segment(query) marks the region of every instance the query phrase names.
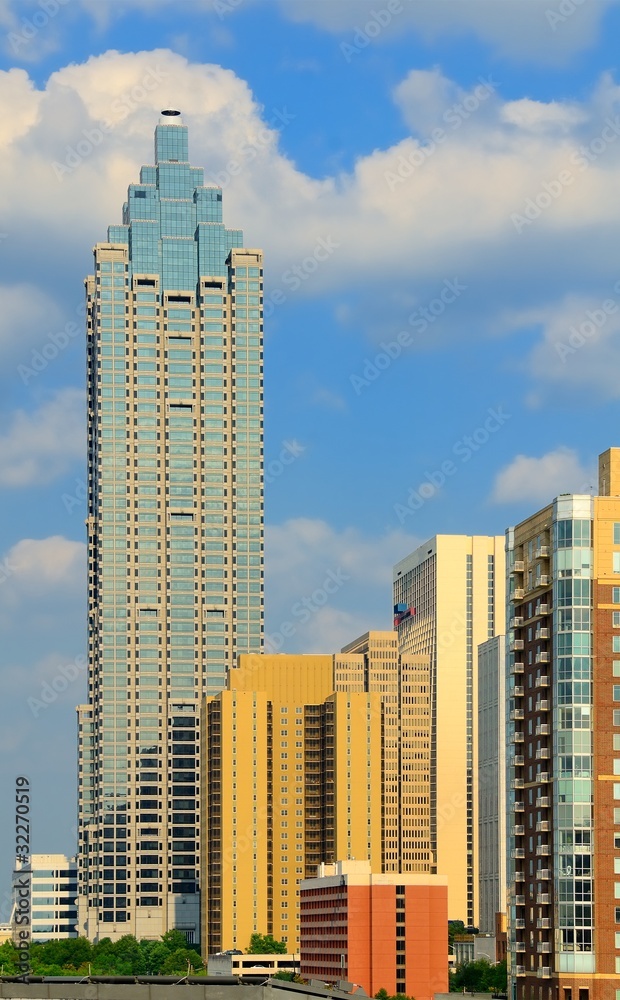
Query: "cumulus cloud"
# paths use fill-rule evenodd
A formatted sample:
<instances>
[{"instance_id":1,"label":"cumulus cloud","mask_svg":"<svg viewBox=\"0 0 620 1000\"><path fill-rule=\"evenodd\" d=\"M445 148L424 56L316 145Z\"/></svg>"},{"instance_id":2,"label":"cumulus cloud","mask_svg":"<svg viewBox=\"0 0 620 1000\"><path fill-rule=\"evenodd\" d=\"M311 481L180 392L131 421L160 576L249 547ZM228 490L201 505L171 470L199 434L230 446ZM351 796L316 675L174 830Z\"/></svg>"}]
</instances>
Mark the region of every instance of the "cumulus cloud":
<instances>
[{"instance_id":1,"label":"cumulus cloud","mask_svg":"<svg viewBox=\"0 0 620 1000\"><path fill-rule=\"evenodd\" d=\"M296 518L279 525L268 526L266 530L266 558L268 625L268 647L275 650L333 652L369 628L389 628L391 624L391 589L393 565L419 544L419 540L401 531L392 531L380 537L371 537L352 527L339 530L320 519ZM284 628L286 621L292 626L292 634Z\"/></svg>"},{"instance_id":2,"label":"cumulus cloud","mask_svg":"<svg viewBox=\"0 0 620 1000\"><path fill-rule=\"evenodd\" d=\"M551 392L555 395L567 396L577 389L594 393L600 397L614 399L620 397L620 386L616 376L620 366L620 283L617 290L611 287L604 298L569 295L556 304L520 313L506 321L520 329L530 328L538 332L538 340L527 355L524 367L537 384L538 395Z\"/></svg>"},{"instance_id":3,"label":"cumulus cloud","mask_svg":"<svg viewBox=\"0 0 620 1000\"><path fill-rule=\"evenodd\" d=\"M491 500L497 504L527 502L544 504L550 502L554 497L563 493L585 493L596 481L594 473L585 468L574 450L562 446L538 458L521 454L516 456L513 461L498 473L495 481Z\"/></svg>"},{"instance_id":4,"label":"cumulus cloud","mask_svg":"<svg viewBox=\"0 0 620 1000\"><path fill-rule=\"evenodd\" d=\"M445 279L461 281L470 291L435 322L425 344L442 345L444 335L474 337L503 331L504 318L527 309L545 309L559 301L568 284L577 296L593 295L594 285L613 281L614 255L620 208L616 195L620 179L620 136L612 130L601 140L606 120L620 112L620 89L612 77L604 74L584 102L541 102L525 97L506 102L494 82L483 95L477 80L460 89L439 70L411 70L393 94L408 127L417 134L359 157L350 171L317 179L301 171L283 151L282 132L299 125L295 107L261 108L244 80L219 66L194 64L166 49L124 54L113 51L55 71L41 90L21 71L0 74L0 102L23 110L4 121L6 153L0 164L0 218L11 239L11 253L4 256L7 287L27 268L41 272L43 293L52 296L69 271L81 277L84 266L83 248L104 237L108 223L118 221L127 186L150 156L153 129L171 83L190 129L192 162L205 165L207 181L223 185L227 225L244 224L247 244L266 248L267 310L275 287L289 300L337 291L341 299L350 297L346 323L380 341L406 323L413 310L433 300ZM520 227L513 221L542 191L548 201L543 211ZM556 198L545 195L545 187L567 169L573 178ZM290 271L308 259L313 265L293 287ZM321 239L331 252L312 257ZM582 152L594 144L597 151L589 161ZM438 142L431 140L435 126L445 133ZM582 250L586 235L590 249L585 260Z\"/></svg>"},{"instance_id":5,"label":"cumulus cloud","mask_svg":"<svg viewBox=\"0 0 620 1000\"><path fill-rule=\"evenodd\" d=\"M14 285L0 285L0 358L4 363L11 362L28 363L32 358L31 350L42 343L46 333L55 332L60 328L62 314L58 304L47 294L35 285L27 283L19 283ZM5 238L10 241L10 233Z\"/></svg>"},{"instance_id":6,"label":"cumulus cloud","mask_svg":"<svg viewBox=\"0 0 620 1000\"><path fill-rule=\"evenodd\" d=\"M82 390L68 388L60 390L31 413L21 410L13 412L7 430L0 434L0 486L18 488L47 484L67 472L76 461L85 459L85 429L84 394Z\"/></svg>"},{"instance_id":7,"label":"cumulus cloud","mask_svg":"<svg viewBox=\"0 0 620 1000\"><path fill-rule=\"evenodd\" d=\"M429 42L443 36L476 35L504 55L531 60L562 61L571 54L587 48L596 40L605 13L612 0L591 4L575 2L567 15L560 13L560 3L547 0L503 0L495 3L484 0L444 0L440 3L402 1L393 16L386 20L385 5L369 0L333 0L329 3L318 3L314 0L280 0L283 13L293 20L312 24L336 34L350 35L350 43L355 43L355 32L361 31L368 37L370 44L383 44L398 36L414 32ZM363 42L353 59L364 55ZM369 31L365 31L366 23L377 22ZM376 17L376 10L383 12L383 19Z\"/></svg>"}]
</instances>

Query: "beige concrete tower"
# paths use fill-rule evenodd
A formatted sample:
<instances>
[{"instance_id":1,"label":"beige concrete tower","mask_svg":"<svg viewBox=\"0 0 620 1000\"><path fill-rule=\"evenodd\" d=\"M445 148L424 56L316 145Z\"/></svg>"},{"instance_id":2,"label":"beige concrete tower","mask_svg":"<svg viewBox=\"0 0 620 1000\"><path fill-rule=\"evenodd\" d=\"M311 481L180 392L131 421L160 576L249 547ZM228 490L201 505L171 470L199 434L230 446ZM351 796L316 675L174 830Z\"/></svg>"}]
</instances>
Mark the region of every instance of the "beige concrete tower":
<instances>
[{"instance_id":1,"label":"beige concrete tower","mask_svg":"<svg viewBox=\"0 0 620 1000\"><path fill-rule=\"evenodd\" d=\"M436 853L437 872L448 877L449 918L476 924L478 920L477 801L477 645L504 631L505 597L505 558L503 537L436 535L394 567L394 591L395 619L401 655L427 656L430 660L431 732L431 851Z\"/></svg>"}]
</instances>

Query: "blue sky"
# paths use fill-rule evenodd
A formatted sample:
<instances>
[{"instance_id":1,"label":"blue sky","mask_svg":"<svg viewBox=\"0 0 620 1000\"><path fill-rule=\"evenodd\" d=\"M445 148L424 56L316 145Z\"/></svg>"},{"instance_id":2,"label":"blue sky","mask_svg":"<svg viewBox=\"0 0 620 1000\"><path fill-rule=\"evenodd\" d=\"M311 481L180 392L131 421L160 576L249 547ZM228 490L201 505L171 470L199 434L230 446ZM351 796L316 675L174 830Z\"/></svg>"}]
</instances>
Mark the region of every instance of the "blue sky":
<instances>
[{"instance_id":1,"label":"blue sky","mask_svg":"<svg viewBox=\"0 0 620 1000\"><path fill-rule=\"evenodd\" d=\"M35 793L33 849L73 851L75 815L75 705L84 698L84 350L81 304L93 246L119 218L126 187L152 157L152 132L162 106L180 106L190 127L190 159L223 185L225 220L266 252L266 298L275 304L266 322L267 630L274 637L296 601L312 594L331 571L344 582L282 649L330 652L369 627L389 627L391 565L434 533L500 533L556 494L593 486L597 453L616 443L620 390L620 132L619 5L599 0L273 0L36 0L0 0L0 492L0 672L3 696L0 702L0 885L7 884L12 848L12 781L17 772L30 775Z\"/></svg>"}]
</instances>

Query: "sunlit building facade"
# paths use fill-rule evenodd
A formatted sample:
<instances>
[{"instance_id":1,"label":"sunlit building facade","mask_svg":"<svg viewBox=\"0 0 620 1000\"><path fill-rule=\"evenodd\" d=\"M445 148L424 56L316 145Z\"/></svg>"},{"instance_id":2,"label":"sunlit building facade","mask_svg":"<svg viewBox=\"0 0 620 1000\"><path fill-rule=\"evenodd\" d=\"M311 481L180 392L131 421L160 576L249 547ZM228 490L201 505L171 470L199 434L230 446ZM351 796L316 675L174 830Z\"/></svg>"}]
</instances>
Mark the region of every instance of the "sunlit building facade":
<instances>
[{"instance_id":1,"label":"sunlit building facade","mask_svg":"<svg viewBox=\"0 0 620 1000\"><path fill-rule=\"evenodd\" d=\"M261 650L263 631L262 253L244 248L242 232L223 226L221 188L204 185L203 170L188 163L188 131L177 112L165 111L155 131L155 164L142 167L139 183L130 184L121 224L109 226L108 239L94 248L94 273L86 279L88 388L88 576L89 651L88 704L78 709L80 736L79 824L79 930L92 939L130 934L154 938L175 927L199 941L198 787L199 705L203 696L220 692L235 654Z\"/></svg>"}]
</instances>

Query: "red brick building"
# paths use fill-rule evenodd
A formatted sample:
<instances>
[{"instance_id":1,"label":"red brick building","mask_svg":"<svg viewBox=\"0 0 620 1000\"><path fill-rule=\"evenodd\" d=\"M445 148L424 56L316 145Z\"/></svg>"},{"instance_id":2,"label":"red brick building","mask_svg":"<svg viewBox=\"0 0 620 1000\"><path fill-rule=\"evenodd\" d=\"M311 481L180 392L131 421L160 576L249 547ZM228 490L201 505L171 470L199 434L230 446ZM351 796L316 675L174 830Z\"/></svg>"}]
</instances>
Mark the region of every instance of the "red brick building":
<instances>
[{"instance_id":1,"label":"red brick building","mask_svg":"<svg viewBox=\"0 0 620 1000\"><path fill-rule=\"evenodd\" d=\"M393 873L372 875L368 861L345 861L320 866L319 877L302 881L300 885L300 946L301 976L335 983L342 980L361 985L371 997L382 987L390 994L403 993L421 1000L433 1000L434 993L448 992L448 939L447 880L439 876Z\"/></svg>"}]
</instances>

